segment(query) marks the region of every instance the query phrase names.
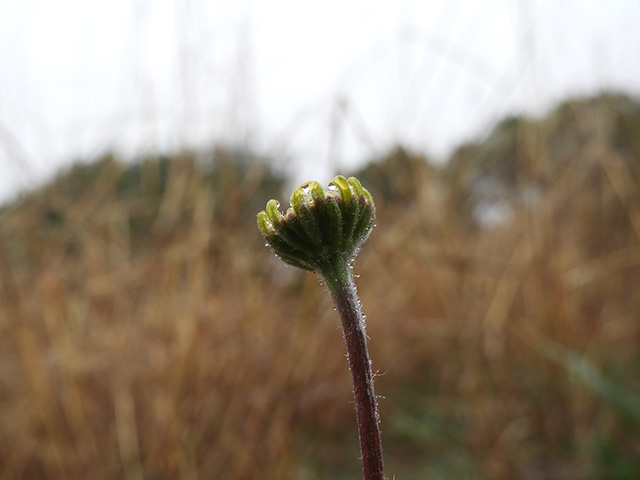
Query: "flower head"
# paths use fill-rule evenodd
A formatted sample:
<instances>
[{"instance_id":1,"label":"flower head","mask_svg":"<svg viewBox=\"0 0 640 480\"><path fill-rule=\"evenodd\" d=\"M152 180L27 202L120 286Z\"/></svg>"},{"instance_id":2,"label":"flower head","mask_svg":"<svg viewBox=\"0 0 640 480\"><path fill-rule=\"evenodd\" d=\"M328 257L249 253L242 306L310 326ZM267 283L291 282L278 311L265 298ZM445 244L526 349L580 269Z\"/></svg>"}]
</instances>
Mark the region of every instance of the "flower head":
<instances>
[{"instance_id":1,"label":"flower head","mask_svg":"<svg viewBox=\"0 0 640 480\"><path fill-rule=\"evenodd\" d=\"M329 189L325 190L318 182L313 181L303 184L294 191L290 200L291 206L283 215L279 210L279 203L275 200L269 200L265 209L257 215L258 227L274 253L287 263L311 271L318 271L321 264L331 257L341 256L352 260L367 239L372 229L375 216L375 206L371 195L355 177L346 178L338 175L329 184Z\"/></svg>"}]
</instances>

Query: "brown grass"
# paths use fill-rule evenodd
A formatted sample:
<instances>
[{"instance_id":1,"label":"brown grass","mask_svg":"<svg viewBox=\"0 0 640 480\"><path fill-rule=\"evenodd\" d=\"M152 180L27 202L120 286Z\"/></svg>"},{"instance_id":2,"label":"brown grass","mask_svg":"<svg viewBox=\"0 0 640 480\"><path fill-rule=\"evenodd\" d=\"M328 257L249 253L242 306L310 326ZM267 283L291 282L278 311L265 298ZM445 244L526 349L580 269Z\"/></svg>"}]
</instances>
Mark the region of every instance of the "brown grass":
<instances>
[{"instance_id":1,"label":"brown grass","mask_svg":"<svg viewBox=\"0 0 640 480\"><path fill-rule=\"evenodd\" d=\"M246 205L260 196L264 171L256 163L245 176L226 174L213 184L197 163L183 160L172 160L163 188L159 167L150 161L142 170L139 192L126 196L119 187L125 168L109 161L94 181L72 191L53 183L1 212L0 233L0 479L275 479L358 478L357 444L349 378L338 321L328 295L314 277L281 265L265 247ZM401 479L456 478L527 479L633 478L640 470L640 432L634 399L640 390L640 191L635 166L640 160L637 149L631 162L601 134L576 146L570 155L581 158L545 176L547 188L534 205L515 209L511 222L492 228L469 228L453 209L447 177L425 170L413 176L417 199L406 206L380 200L378 224L357 262L358 288L368 319L370 346L380 396L387 475ZM541 172L552 154L538 135L548 123L535 126L533 139L519 141L517 150L535 148L535 168Z\"/></svg>"}]
</instances>

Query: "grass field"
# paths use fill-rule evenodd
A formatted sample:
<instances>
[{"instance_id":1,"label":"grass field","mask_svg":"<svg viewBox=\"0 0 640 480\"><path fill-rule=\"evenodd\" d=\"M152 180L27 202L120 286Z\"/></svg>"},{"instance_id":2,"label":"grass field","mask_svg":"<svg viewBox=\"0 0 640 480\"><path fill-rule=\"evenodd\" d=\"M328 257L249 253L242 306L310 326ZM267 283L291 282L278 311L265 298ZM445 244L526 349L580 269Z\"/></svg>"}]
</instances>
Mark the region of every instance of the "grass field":
<instances>
[{"instance_id":1,"label":"grass field","mask_svg":"<svg viewBox=\"0 0 640 480\"><path fill-rule=\"evenodd\" d=\"M214 166L187 153L128 166L110 158L78 166L0 210L0 479L296 479L300 480L361 478L349 375L338 318L326 291L314 276L282 265L267 249L255 225L255 214L275 195L284 203L283 179L262 162L235 162L218 152ZM563 104L543 119L508 119L484 140L461 147L446 166L434 167L420 155L398 149L357 174L377 200L378 222L356 265L357 282L367 321L381 414L387 476L399 479L640 479L640 108L635 100L606 96Z\"/></svg>"}]
</instances>

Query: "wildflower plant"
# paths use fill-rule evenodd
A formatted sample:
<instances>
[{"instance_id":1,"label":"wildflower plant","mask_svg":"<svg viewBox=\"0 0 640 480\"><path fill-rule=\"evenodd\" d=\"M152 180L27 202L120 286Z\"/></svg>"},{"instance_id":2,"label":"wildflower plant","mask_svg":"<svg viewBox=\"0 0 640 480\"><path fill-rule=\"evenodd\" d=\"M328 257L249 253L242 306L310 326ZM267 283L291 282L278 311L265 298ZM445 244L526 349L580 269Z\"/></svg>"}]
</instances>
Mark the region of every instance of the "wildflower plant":
<instances>
[{"instance_id":1,"label":"wildflower plant","mask_svg":"<svg viewBox=\"0 0 640 480\"><path fill-rule=\"evenodd\" d=\"M368 350L365 323L352 274L352 268L359 250L367 239L374 225L375 209L373 198L357 179L337 176L330 183L327 191L315 180L304 184L294 190L290 200L291 206L284 214L279 211L279 203L272 199L257 216L258 226L267 243L275 254L286 263L318 274L327 286L340 316L352 379L363 469L363 480L384 480L383 463L379 424L379 417Z\"/></svg>"}]
</instances>

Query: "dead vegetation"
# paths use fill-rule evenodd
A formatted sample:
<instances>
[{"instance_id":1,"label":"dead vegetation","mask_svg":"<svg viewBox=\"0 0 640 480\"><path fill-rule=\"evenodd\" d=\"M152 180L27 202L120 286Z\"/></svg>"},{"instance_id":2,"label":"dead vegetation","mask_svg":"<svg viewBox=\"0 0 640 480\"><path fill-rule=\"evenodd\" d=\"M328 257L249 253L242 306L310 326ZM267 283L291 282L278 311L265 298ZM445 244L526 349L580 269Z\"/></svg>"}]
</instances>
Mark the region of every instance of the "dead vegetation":
<instances>
[{"instance_id":1,"label":"dead vegetation","mask_svg":"<svg viewBox=\"0 0 640 480\"><path fill-rule=\"evenodd\" d=\"M281 266L264 247L254 217L269 198L281 198L283 180L259 159L239 160L232 153L219 151L212 160L185 154L125 166L111 157L74 168L0 211L0 479L275 479L358 478L350 385L337 315L314 276ZM596 98L566 102L542 120L516 118L502 122L485 140L461 147L444 167L430 166L425 158L399 149L357 174L376 199L380 218L357 264L359 292L368 315L371 353L378 378L387 473L400 479L457 478L530 479L638 478L640 461L640 105L631 98L606 94Z\"/></svg>"}]
</instances>

